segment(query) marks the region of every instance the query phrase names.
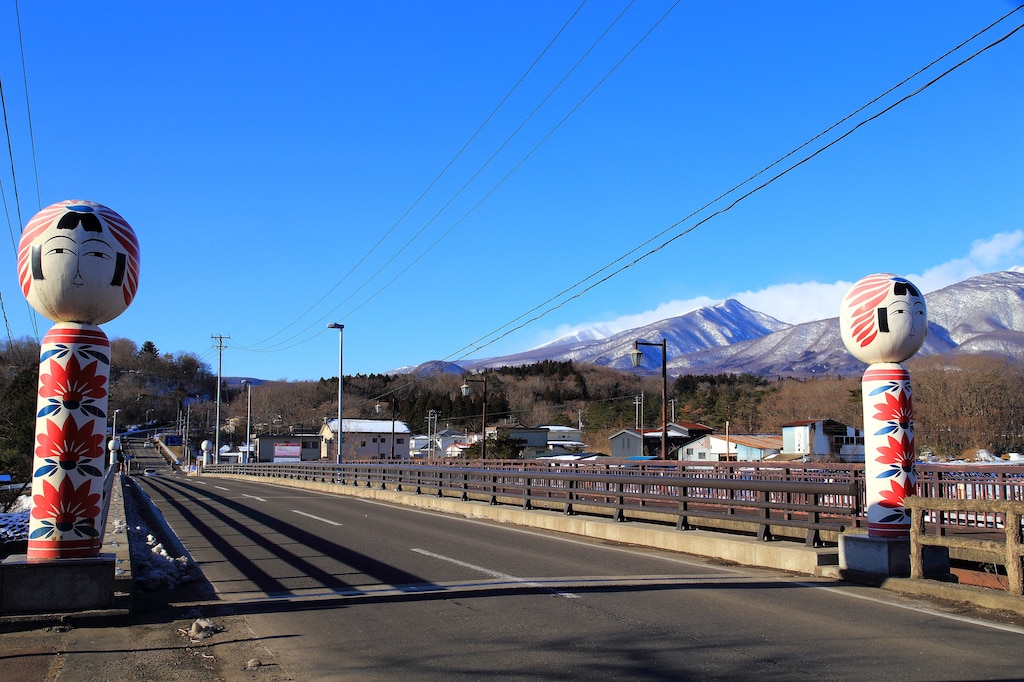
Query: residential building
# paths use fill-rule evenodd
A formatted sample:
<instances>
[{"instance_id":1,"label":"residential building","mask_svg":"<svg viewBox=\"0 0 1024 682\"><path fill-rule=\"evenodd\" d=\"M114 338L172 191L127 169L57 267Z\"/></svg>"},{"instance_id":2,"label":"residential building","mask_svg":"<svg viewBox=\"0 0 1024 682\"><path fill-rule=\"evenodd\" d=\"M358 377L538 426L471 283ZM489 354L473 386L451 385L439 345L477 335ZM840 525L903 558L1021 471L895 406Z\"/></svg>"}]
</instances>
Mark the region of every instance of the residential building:
<instances>
[{"instance_id":1,"label":"residential building","mask_svg":"<svg viewBox=\"0 0 1024 682\"><path fill-rule=\"evenodd\" d=\"M797 457L808 460L825 459L852 462L864 462L864 436L861 430L830 419L818 419L791 422L782 426L783 449L780 457L785 458Z\"/></svg>"},{"instance_id":2,"label":"residential building","mask_svg":"<svg viewBox=\"0 0 1024 682\"><path fill-rule=\"evenodd\" d=\"M623 429L609 437L612 458L624 458L660 455L662 429L644 430L643 434L633 429ZM686 447L713 431L709 426L693 423L668 423L666 431L666 446L668 453L667 459L678 459L682 457Z\"/></svg>"},{"instance_id":3,"label":"residential building","mask_svg":"<svg viewBox=\"0 0 1024 682\"><path fill-rule=\"evenodd\" d=\"M388 419L347 419L343 420L342 446L341 451L342 461L374 459L409 459L411 430L405 422ZM320 431L323 442L320 453L320 458L331 460L336 458L337 449L333 445L337 435L337 419L326 420Z\"/></svg>"},{"instance_id":4,"label":"residential building","mask_svg":"<svg viewBox=\"0 0 1024 682\"><path fill-rule=\"evenodd\" d=\"M583 440L583 431L578 428L556 425L544 425L537 427L547 430L547 446L546 451L542 456L579 453L585 450L586 446Z\"/></svg>"},{"instance_id":5,"label":"residential building","mask_svg":"<svg viewBox=\"0 0 1024 682\"><path fill-rule=\"evenodd\" d=\"M431 437L427 435L415 435L410 438L410 456L414 458L441 458L446 457L446 453L453 444L459 443L464 444L468 443L468 437L465 432L450 428L446 428ZM434 443L431 449L431 439Z\"/></svg>"},{"instance_id":6,"label":"residential building","mask_svg":"<svg viewBox=\"0 0 1024 682\"><path fill-rule=\"evenodd\" d=\"M680 454L680 459L698 461L762 461L775 458L782 450L782 437L773 435L753 435L731 434L727 436L716 434L708 434L685 446Z\"/></svg>"},{"instance_id":7,"label":"residential building","mask_svg":"<svg viewBox=\"0 0 1024 682\"><path fill-rule=\"evenodd\" d=\"M255 436L256 451L254 461L263 462L294 463L301 461L319 461L321 450L321 436L316 433L295 433L275 435L266 434Z\"/></svg>"},{"instance_id":8,"label":"residential building","mask_svg":"<svg viewBox=\"0 0 1024 682\"><path fill-rule=\"evenodd\" d=\"M505 437L522 441L524 445L521 454L522 458L527 459L534 458L548 452L548 429L538 427L529 427L519 424L501 424L487 427L486 433L488 439L500 437Z\"/></svg>"}]
</instances>

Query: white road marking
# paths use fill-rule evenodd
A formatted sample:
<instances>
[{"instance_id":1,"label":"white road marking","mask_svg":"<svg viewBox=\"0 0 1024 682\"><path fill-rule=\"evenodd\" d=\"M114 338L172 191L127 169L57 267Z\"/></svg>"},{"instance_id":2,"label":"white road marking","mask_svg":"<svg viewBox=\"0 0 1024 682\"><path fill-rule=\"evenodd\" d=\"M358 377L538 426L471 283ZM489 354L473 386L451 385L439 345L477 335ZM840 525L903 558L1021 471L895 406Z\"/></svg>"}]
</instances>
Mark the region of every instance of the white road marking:
<instances>
[{"instance_id":1,"label":"white road marking","mask_svg":"<svg viewBox=\"0 0 1024 682\"><path fill-rule=\"evenodd\" d=\"M412 548L412 551L427 556L452 563L473 570L480 572L491 577L516 583L531 587L542 587L551 589L541 583L524 579L480 566L418 548ZM580 598L576 594L552 590L556 595L566 598Z\"/></svg>"},{"instance_id":2,"label":"white road marking","mask_svg":"<svg viewBox=\"0 0 1024 682\"><path fill-rule=\"evenodd\" d=\"M243 497L247 497L261 502L266 502L267 500L263 498L248 494L243 494Z\"/></svg>"},{"instance_id":3,"label":"white road marking","mask_svg":"<svg viewBox=\"0 0 1024 682\"><path fill-rule=\"evenodd\" d=\"M895 599L890 599L883 596L879 597L861 593L849 588L839 587L826 583L810 583L798 582L797 585L819 589L839 594L843 596L867 601L887 606L924 614L955 621L992 629L1019 634L1024 634L1024 628L1015 625L981 620L968 616L943 611Z\"/></svg>"},{"instance_id":4,"label":"white road marking","mask_svg":"<svg viewBox=\"0 0 1024 682\"><path fill-rule=\"evenodd\" d=\"M291 510L300 515L332 525L337 526L342 526L343 524L338 522L321 517L297 510Z\"/></svg>"},{"instance_id":5,"label":"white road marking","mask_svg":"<svg viewBox=\"0 0 1024 682\"><path fill-rule=\"evenodd\" d=\"M215 485L214 487L220 490L228 491L230 489L222 486L216 485Z\"/></svg>"},{"instance_id":6,"label":"white road marking","mask_svg":"<svg viewBox=\"0 0 1024 682\"><path fill-rule=\"evenodd\" d=\"M637 555L683 565L707 568L707 562L696 557L688 557L682 553L672 557L673 551L654 547L647 548L609 545L602 545L593 538L586 537L574 538L550 534L541 530L498 524L493 521L468 518L459 518L460 522L479 525L508 532L523 534L571 544L576 544L609 551ZM431 510L408 507L396 507L394 503L382 502L369 498L347 498L358 502L386 507L429 516L451 518L450 514ZM746 571L733 567L716 565L713 570L745 576L751 570L773 570L754 567L746 567ZM316 491L309 491L320 495L337 497L337 493L331 493ZM652 555L651 551L664 553Z\"/></svg>"}]
</instances>

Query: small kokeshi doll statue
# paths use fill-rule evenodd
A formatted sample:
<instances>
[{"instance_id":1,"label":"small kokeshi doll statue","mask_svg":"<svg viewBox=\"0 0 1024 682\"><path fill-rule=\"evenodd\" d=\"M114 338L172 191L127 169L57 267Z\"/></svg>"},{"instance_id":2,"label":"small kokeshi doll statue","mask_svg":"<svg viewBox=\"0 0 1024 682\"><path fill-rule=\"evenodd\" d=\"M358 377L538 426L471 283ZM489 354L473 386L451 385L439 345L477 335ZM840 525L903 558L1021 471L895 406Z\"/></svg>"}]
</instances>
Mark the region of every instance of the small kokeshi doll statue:
<instances>
[{"instance_id":1,"label":"small kokeshi doll statue","mask_svg":"<svg viewBox=\"0 0 1024 682\"><path fill-rule=\"evenodd\" d=\"M18 272L21 289L32 307L55 323L41 342L31 509L27 557L30 561L99 555L103 511L106 507L103 489L110 358L109 340L98 326L120 315L134 299L139 283L139 245L133 230L119 214L100 204L84 201L63 201L43 209L31 219L22 234L18 252Z\"/></svg>"},{"instance_id":2,"label":"small kokeshi doll statue","mask_svg":"<svg viewBox=\"0 0 1024 682\"><path fill-rule=\"evenodd\" d=\"M905 497L914 493L916 484L913 413L910 374L901 363L914 355L924 345L927 329L926 303L917 288L906 279L889 274L876 274L864 278L853 285L842 301L840 316L840 327L843 340L850 353L860 360L869 364L862 381L865 451L865 498L867 509L869 536L903 538L909 535L910 521L904 506Z\"/></svg>"}]
</instances>

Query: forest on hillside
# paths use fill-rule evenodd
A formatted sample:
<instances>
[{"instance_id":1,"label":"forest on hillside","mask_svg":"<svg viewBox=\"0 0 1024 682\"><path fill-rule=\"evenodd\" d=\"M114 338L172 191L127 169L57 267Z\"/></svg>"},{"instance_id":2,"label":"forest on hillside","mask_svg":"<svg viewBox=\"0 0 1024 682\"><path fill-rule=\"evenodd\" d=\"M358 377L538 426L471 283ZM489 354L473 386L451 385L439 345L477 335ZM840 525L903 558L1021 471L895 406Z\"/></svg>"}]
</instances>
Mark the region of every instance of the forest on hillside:
<instances>
[{"instance_id":1,"label":"forest on hillside","mask_svg":"<svg viewBox=\"0 0 1024 682\"><path fill-rule=\"evenodd\" d=\"M624 428L660 428L662 377L569 362L546 361L527 366L495 369L486 371L487 423L582 426L590 450L608 452L608 437ZM913 383L917 451L929 450L941 457L958 457L982 447L996 453L1024 450L1024 368L984 356L922 357L908 363ZM669 380L667 413L670 421L704 424L722 433L727 427L734 434L780 434L782 425L795 420L829 418L857 427L863 424L860 377L829 376L811 380L721 374L712 376L682 376ZM196 441L212 437L216 411L217 378L209 366L193 353L162 354L151 341L112 340L109 412L119 410L119 428L150 422L170 427L187 416ZM344 377L344 417L394 419L407 423L414 433L426 433L432 414L438 427L480 432L484 397L482 375L462 376L442 373L429 376L372 374ZM247 422L254 434L317 432L325 420L337 416L337 377L307 382L265 382L248 387L222 385L221 443L243 443ZM26 476L31 465L34 434L39 346L34 340L20 339L0 344L0 471ZM460 389L465 382L470 388L468 397Z\"/></svg>"}]
</instances>

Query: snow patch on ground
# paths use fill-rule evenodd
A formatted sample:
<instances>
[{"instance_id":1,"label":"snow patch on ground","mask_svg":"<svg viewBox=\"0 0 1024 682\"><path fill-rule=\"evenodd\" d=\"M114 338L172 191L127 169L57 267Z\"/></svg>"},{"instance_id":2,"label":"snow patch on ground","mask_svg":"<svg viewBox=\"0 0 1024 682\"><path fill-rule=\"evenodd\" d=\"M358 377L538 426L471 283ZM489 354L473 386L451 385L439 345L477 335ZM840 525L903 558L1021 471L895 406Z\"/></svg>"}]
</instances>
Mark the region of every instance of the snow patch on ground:
<instances>
[{"instance_id":1,"label":"snow patch on ground","mask_svg":"<svg viewBox=\"0 0 1024 682\"><path fill-rule=\"evenodd\" d=\"M147 591L175 588L192 581L188 556L175 557L168 553L162 541L147 526L133 495L124 495L124 502L132 571L136 589ZM22 496L9 513L0 514L0 544L19 541L27 541L29 532L30 496ZM115 530L124 530L120 525Z\"/></svg>"}]
</instances>

